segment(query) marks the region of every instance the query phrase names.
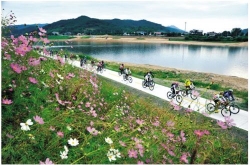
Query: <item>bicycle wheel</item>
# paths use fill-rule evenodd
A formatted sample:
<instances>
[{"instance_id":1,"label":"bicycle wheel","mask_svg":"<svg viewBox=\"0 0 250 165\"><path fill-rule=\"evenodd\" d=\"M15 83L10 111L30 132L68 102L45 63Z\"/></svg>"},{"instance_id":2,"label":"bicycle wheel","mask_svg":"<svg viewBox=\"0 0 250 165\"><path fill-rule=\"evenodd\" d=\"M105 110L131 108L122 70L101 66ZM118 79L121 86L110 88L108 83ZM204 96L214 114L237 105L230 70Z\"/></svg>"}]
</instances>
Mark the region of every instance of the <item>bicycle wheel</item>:
<instances>
[{"instance_id":1,"label":"bicycle wheel","mask_svg":"<svg viewBox=\"0 0 250 165\"><path fill-rule=\"evenodd\" d=\"M215 110L215 105L212 103L208 103L206 107L209 112L214 112Z\"/></svg>"},{"instance_id":2,"label":"bicycle wheel","mask_svg":"<svg viewBox=\"0 0 250 165\"><path fill-rule=\"evenodd\" d=\"M151 84L153 86L155 86L155 83L152 79Z\"/></svg>"},{"instance_id":3,"label":"bicycle wheel","mask_svg":"<svg viewBox=\"0 0 250 165\"><path fill-rule=\"evenodd\" d=\"M146 88L145 80L143 80L142 85L143 88Z\"/></svg>"},{"instance_id":4,"label":"bicycle wheel","mask_svg":"<svg viewBox=\"0 0 250 165\"><path fill-rule=\"evenodd\" d=\"M133 80L131 76L129 76L128 79L128 80L131 84Z\"/></svg>"},{"instance_id":5,"label":"bicycle wheel","mask_svg":"<svg viewBox=\"0 0 250 165\"><path fill-rule=\"evenodd\" d=\"M178 94L177 96L176 94L176 101L179 103L181 103L183 99L182 96Z\"/></svg>"},{"instance_id":6,"label":"bicycle wheel","mask_svg":"<svg viewBox=\"0 0 250 165\"><path fill-rule=\"evenodd\" d=\"M154 89L154 86L151 84L150 83L149 88L151 91Z\"/></svg>"},{"instance_id":7,"label":"bicycle wheel","mask_svg":"<svg viewBox=\"0 0 250 165\"><path fill-rule=\"evenodd\" d=\"M185 89L184 89L180 91L182 96L185 97L187 96L186 91Z\"/></svg>"},{"instance_id":8,"label":"bicycle wheel","mask_svg":"<svg viewBox=\"0 0 250 165\"><path fill-rule=\"evenodd\" d=\"M196 96L191 93L190 96L193 100L196 100L197 98L197 96Z\"/></svg>"},{"instance_id":9,"label":"bicycle wheel","mask_svg":"<svg viewBox=\"0 0 250 165\"><path fill-rule=\"evenodd\" d=\"M223 108L221 111L222 116L225 117L231 116L231 111L226 108Z\"/></svg>"},{"instance_id":10,"label":"bicycle wheel","mask_svg":"<svg viewBox=\"0 0 250 165\"><path fill-rule=\"evenodd\" d=\"M101 67L100 72L101 73L103 73L103 69Z\"/></svg>"},{"instance_id":11,"label":"bicycle wheel","mask_svg":"<svg viewBox=\"0 0 250 165\"><path fill-rule=\"evenodd\" d=\"M126 81L127 79L126 80L126 75L124 73L123 78L123 80Z\"/></svg>"},{"instance_id":12,"label":"bicycle wheel","mask_svg":"<svg viewBox=\"0 0 250 165\"><path fill-rule=\"evenodd\" d=\"M230 104L229 109L231 112L231 113L235 114L239 113L240 110L238 106L236 105L231 105Z\"/></svg>"},{"instance_id":13,"label":"bicycle wheel","mask_svg":"<svg viewBox=\"0 0 250 165\"><path fill-rule=\"evenodd\" d=\"M121 72L118 72L118 75L121 76Z\"/></svg>"},{"instance_id":14,"label":"bicycle wheel","mask_svg":"<svg viewBox=\"0 0 250 165\"><path fill-rule=\"evenodd\" d=\"M170 90L168 93L167 91L167 97L168 99L172 99L173 98L172 93Z\"/></svg>"}]
</instances>

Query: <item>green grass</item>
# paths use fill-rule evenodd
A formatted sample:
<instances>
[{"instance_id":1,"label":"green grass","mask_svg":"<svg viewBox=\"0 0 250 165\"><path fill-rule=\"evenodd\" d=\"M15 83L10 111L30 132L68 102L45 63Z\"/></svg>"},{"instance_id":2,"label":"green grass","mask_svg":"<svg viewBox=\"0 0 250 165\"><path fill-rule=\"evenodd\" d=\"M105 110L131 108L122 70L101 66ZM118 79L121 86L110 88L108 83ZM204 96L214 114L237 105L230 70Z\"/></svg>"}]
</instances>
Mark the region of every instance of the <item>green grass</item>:
<instances>
[{"instance_id":1,"label":"green grass","mask_svg":"<svg viewBox=\"0 0 250 165\"><path fill-rule=\"evenodd\" d=\"M82 36L81 39L88 39L92 37L89 36Z\"/></svg>"}]
</instances>

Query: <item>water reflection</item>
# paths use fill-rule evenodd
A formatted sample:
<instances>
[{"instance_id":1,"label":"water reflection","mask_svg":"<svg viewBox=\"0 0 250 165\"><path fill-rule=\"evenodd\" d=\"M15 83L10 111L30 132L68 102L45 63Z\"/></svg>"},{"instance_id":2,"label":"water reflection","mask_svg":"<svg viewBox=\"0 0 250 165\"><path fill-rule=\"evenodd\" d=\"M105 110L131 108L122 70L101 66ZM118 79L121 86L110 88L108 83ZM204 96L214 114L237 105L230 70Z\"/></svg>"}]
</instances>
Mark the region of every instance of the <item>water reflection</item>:
<instances>
[{"instance_id":1,"label":"water reflection","mask_svg":"<svg viewBox=\"0 0 250 165\"><path fill-rule=\"evenodd\" d=\"M106 43L84 42L73 42L68 45L64 42L60 42L54 43L55 47L52 49L57 49L62 48L59 46L63 46L67 45L67 47L61 47L64 49L71 52L82 54L82 53L91 55L91 56L105 60L121 61L142 64L149 64L161 66L165 67L169 67L181 69L192 70L202 72L208 72L226 75L236 76L246 78L248 78L248 47L230 47L208 46L185 45L163 44L149 44L127 43ZM70 48L71 44L74 48Z\"/></svg>"}]
</instances>

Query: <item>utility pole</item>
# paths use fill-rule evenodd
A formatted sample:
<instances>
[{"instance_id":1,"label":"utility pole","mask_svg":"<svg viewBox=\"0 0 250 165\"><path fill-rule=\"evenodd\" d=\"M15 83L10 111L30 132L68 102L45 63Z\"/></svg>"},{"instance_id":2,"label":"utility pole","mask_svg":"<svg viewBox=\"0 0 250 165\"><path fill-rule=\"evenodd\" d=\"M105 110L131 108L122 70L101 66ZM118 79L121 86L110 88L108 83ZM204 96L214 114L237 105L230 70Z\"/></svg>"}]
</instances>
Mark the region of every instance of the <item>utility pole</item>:
<instances>
[{"instance_id":1,"label":"utility pole","mask_svg":"<svg viewBox=\"0 0 250 165\"><path fill-rule=\"evenodd\" d=\"M185 33L186 31L186 21L185 23Z\"/></svg>"}]
</instances>

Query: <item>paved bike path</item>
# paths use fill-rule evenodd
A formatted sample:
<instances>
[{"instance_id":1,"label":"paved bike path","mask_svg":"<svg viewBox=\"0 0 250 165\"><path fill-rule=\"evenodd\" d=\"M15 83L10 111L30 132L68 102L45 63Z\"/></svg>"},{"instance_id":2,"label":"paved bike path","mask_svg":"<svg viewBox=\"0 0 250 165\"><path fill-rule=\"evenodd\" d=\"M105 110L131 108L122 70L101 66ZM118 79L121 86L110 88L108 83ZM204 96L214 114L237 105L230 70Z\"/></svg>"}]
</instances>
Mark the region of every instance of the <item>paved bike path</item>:
<instances>
[{"instance_id":1,"label":"paved bike path","mask_svg":"<svg viewBox=\"0 0 250 165\"><path fill-rule=\"evenodd\" d=\"M132 84L128 82L123 80L123 76L119 76L117 72L106 69L103 73L99 73L99 71L97 74L113 80L123 84L142 91L160 98L167 101L171 101L171 100L167 98L167 92L171 90L169 89L171 88L156 84L155 83L154 89L152 92L148 87L144 88L142 86L142 79L136 78L132 76L133 80ZM209 100L199 97L195 100L192 100L189 95L188 97L183 97L183 100L180 105L181 106L185 108L189 108L193 110L194 111L201 113L207 113L207 116L214 119L223 121L224 122L225 120L221 113L216 113L208 114L205 108L205 105L210 102ZM233 119L236 126L237 127L242 129L248 131L248 112L243 110L239 110L241 111L237 114L231 114L231 119ZM73 61L69 60L71 64L79 68L81 68L80 66L80 62L75 60ZM179 105L174 98L173 102Z\"/></svg>"}]
</instances>

